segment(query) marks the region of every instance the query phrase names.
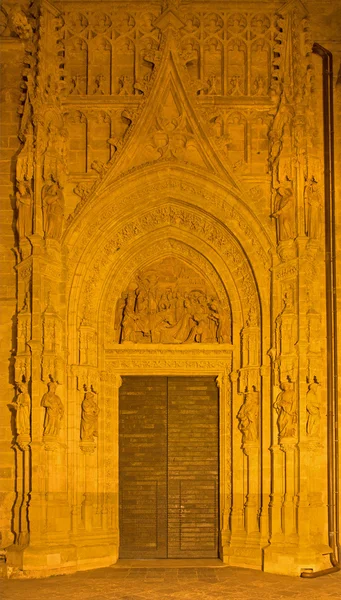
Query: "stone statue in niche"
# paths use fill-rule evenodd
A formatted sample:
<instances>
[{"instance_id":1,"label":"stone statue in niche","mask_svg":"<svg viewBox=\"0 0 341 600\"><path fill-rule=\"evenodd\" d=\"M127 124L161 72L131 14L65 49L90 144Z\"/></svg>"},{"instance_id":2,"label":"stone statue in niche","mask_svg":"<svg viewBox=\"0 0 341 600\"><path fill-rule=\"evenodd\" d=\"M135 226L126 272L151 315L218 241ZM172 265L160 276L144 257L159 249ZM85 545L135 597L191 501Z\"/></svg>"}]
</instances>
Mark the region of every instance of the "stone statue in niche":
<instances>
[{"instance_id":1,"label":"stone statue in niche","mask_svg":"<svg viewBox=\"0 0 341 600\"><path fill-rule=\"evenodd\" d=\"M85 393L84 398L82 402L82 406L80 435L82 442L87 441L94 442L94 437L98 437L98 417L100 410L96 401L96 394L92 388L90 392L85 389Z\"/></svg>"},{"instance_id":2,"label":"stone statue in niche","mask_svg":"<svg viewBox=\"0 0 341 600\"><path fill-rule=\"evenodd\" d=\"M105 93L103 89L103 85L105 78L103 74L98 74L95 79L95 87L93 91L93 95L94 94L104 95Z\"/></svg>"},{"instance_id":3,"label":"stone statue in niche","mask_svg":"<svg viewBox=\"0 0 341 600\"><path fill-rule=\"evenodd\" d=\"M12 404L14 409L16 412L16 432L18 436L30 437L30 426L31 404L31 400L30 395L28 392L28 387L25 381L16 384L19 392L15 400Z\"/></svg>"},{"instance_id":4,"label":"stone statue in niche","mask_svg":"<svg viewBox=\"0 0 341 600\"><path fill-rule=\"evenodd\" d=\"M253 385L251 391L246 390L244 394L244 401L238 412L237 417L239 421L238 427L242 434L242 442L253 442L258 440L259 436L259 393Z\"/></svg>"},{"instance_id":5,"label":"stone statue in niche","mask_svg":"<svg viewBox=\"0 0 341 600\"><path fill-rule=\"evenodd\" d=\"M18 156L16 164L16 177L17 181L21 182L22 181L29 182L32 180L34 173L33 159L34 157L34 143L33 128L32 123L29 122L27 131L19 136L21 140L24 144Z\"/></svg>"},{"instance_id":6,"label":"stone statue in niche","mask_svg":"<svg viewBox=\"0 0 341 600\"><path fill-rule=\"evenodd\" d=\"M133 78L125 75L122 75L119 79L120 91L119 89L118 95L124 95L122 96L132 95L134 91L134 82Z\"/></svg>"},{"instance_id":7,"label":"stone statue in niche","mask_svg":"<svg viewBox=\"0 0 341 600\"><path fill-rule=\"evenodd\" d=\"M61 399L55 394L58 383L54 381L53 377L50 374L50 380L47 384L48 392L43 395L41 402L41 406L45 408L44 431L43 433L44 437L51 437L56 438L59 434L61 423L64 413L64 408Z\"/></svg>"},{"instance_id":8,"label":"stone statue in niche","mask_svg":"<svg viewBox=\"0 0 341 600\"><path fill-rule=\"evenodd\" d=\"M321 234L321 227L323 222L322 205L322 199L321 194L318 183L313 177L306 188L307 216L307 235L312 239L319 239Z\"/></svg>"},{"instance_id":9,"label":"stone statue in niche","mask_svg":"<svg viewBox=\"0 0 341 600\"><path fill-rule=\"evenodd\" d=\"M50 123L47 130L46 151L45 149L43 160L43 176L46 183L50 180L61 182L65 182L65 177L68 173L66 156L67 152L68 131L59 124Z\"/></svg>"},{"instance_id":10,"label":"stone statue in niche","mask_svg":"<svg viewBox=\"0 0 341 600\"><path fill-rule=\"evenodd\" d=\"M320 412L320 406L319 383L315 380L308 385L308 390L306 397L307 422L306 427L307 435L313 437L318 437L320 433L320 423L321 419Z\"/></svg>"},{"instance_id":11,"label":"stone statue in niche","mask_svg":"<svg viewBox=\"0 0 341 600\"><path fill-rule=\"evenodd\" d=\"M32 234L33 203L32 196L32 192L31 187L29 183L24 181L17 182L16 202L16 206L18 213L16 225L19 239L23 239L27 236Z\"/></svg>"},{"instance_id":12,"label":"stone statue in niche","mask_svg":"<svg viewBox=\"0 0 341 600\"><path fill-rule=\"evenodd\" d=\"M42 191L43 222L44 233L46 238L54 239L59 241L62 233L63 220L64 214L64 198L62 190L60 186L57 182L52 180L44 185Z\"/></svg>"},{"instance_id":13,"label":"stone statue in niche","mask_svg":"<svg viewBox=\"0 0 341 600\"><path fill-rule=\"evenodd\" d=\"M180 265L173 259L164 259L161 263L159 268L137 276L135 281L117 302L115 313L115 322L116 340L120 343L170 343L174 344L189 343L230 343L231 337L231 319L229 307L224 308L216 297L214 290L207 289L207 283L190 268Z\"/></svg>"},{"instance_id":14,"label":"stone statue in niche","mask_svg":"<svg viewBox=\"0 0 341 600\"><path fill-rule=\"evenodd\" d=\"M286 381L280 384L281 391L278 395L274 404L274 407L278 415L277 422L279 437L281 438L293 437L296 435L297 423L297 407L296 396L294 388L294 384L290 381Z\"/></svg>"},{"instance_id":15,"label":"stone statue in niche","mask_svg":"<svg viewBox=\"0 0 341 600\"><path fill-rule=\"evenodd\" d=\"M275 198L275 211L271 216L277 219L278 227L278 242L289 240L295 238L295 205L293 192L291 188L283 186L280 186L277 190Z\"/></svg>"}]
</instances>

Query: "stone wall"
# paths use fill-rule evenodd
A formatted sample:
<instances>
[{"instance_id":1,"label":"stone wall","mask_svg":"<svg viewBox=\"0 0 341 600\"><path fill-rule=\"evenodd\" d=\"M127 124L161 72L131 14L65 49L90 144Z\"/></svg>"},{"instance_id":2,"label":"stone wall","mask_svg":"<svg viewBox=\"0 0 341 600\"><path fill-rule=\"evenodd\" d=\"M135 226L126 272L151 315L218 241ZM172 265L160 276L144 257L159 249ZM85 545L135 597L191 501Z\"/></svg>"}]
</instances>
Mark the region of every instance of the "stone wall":
<instances>
[{"instance_id":1,"label":"stone wall","mask_svg":"<svg viewBox=\"0 0 341 600\"><path fill-rule=\"evenodd\" d=\"M118 559L118 401L121 375L205 375L217 377L220 395L220 543L222 560L228 564L298 575L305 569L317 570L329 565L327 499L327 406L335 399L334 364L331 360L335 305L332 250L336 233L325 219L327 205L335 214L338 233L340 214L333 207L333 187L328 172L340 164L340 138L336 128L334 166L324 114L334 89L335 123L340 121L340 36L334 22L340 22L340 7L310 3L210 3L209 9L200 2L101 2L41 2L28 5L6 2L1 11L2 90L1 139L2 314L1 487L1 528L7 574L37 576L108 565ZM323 74L319 44L334 55L334 81ZM336 176L336 206L340 191Z\"/></svg>"}]
</instances>

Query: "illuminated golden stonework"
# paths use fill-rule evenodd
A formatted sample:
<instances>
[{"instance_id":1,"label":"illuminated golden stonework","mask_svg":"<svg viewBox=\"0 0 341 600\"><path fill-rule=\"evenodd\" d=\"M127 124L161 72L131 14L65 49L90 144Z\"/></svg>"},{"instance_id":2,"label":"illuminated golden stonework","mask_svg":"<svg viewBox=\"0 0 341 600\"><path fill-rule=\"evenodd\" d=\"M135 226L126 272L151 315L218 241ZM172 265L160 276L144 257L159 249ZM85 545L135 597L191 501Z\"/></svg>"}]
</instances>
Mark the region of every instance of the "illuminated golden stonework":
<instances>
[{"instance_id":1,"label":"illuminated golden stonework","mask_svg":"<svg viewBox=\"0 0 341 600\"><path fill-rule=\"evenodd\" d=\"M219 419L215 530L216 555L226 564L294 575L337 565L336 529L337 451L334 435L337 401L336 361L335 230L340 216L333 203L332 76L329 48L318 46L320 8L312 1L311 12L298 0L282 4L238 2L152 2L35 0L31 5L6 2L1 10L1 43L5 67L1 95L3 114L3 241L4 301L1 450L3 478L1 530L6 557L4 576L42 576L111 565L128 539L121 524L120 453L133 451L119 445L120 396L134 377L145 377L151 391L156 378L187 380L182 403L193 401L189 377L203 378L217 396ZM198 496L183 493L176 517L181 528ZM144 448L149 441L132 420L130 434ZM340 119L340 80L334 94L335 121ZM144 512L143 496L137 495L137 518ZM340 165L340 138L336 140L336 167ZM156 429L151 409L146 431ZM341 36L333 51L341 53Z\"/></svg>"}]
</instances>

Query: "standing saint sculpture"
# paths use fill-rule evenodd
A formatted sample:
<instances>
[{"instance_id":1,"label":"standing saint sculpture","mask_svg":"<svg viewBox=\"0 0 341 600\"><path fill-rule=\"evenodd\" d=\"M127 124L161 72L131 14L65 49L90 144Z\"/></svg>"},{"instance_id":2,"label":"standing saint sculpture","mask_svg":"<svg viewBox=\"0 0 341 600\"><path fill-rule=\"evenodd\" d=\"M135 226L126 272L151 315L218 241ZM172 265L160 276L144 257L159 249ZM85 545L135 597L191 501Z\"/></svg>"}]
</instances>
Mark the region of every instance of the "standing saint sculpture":
<instances>
[{"instance_id":1,"label":"standing saint sculpture","mask_svg":"<svg viewBox=\"0 0 341 600\"><path fill-rule=\"evenodd\" d=\"M306 430L308 435L314 437L319 436L320 430L320 420L321 422L320 409L319 384L315 381L310 383L308 387L308 391L306 395L306 408L308 415Z\"/></svg>"},{"instance_id":2,"label":"standing saint sculpture","mask_svg":"<svg viewBox=\"0 0 341 600\"><path fill-rule=\"evenodd\" d=\"M48 392L43 395L40 405L46 409L44 423L44 437L57 437L60 429L62 418L64 414L64 408L61 399L55 393L58 383L54 381L53 377L50 375L50 380L47 384Z\"/></svg>"},{"instance_id":3,"label":"standing saint sculpture","mask_svg":"<svg viewBox=\"0 0 341 600\"><path fill-rule=\"evenodd\" d=\"M32 218L33 214L32 193L31 188L29 183L24 181L17 182L16 202L16 206L18 213L16 225L17 230L19 239L23 239L27 236L32 234Z\"/></svg>"},{"instance_id":4,"label":"standing saint sculpture","mask_svg":"<svg viewBox=\"0 0 341 600\"><path fill-rule=\"evenodd\" d=\"M323 221L323 213L322 198L318 183L313 177L306 189L307 205L307 233L311 239L319 239L321 232L322 225Z\"/></svg>"},{"instance_id":5,"label":"standing saint sculpture","mask_svg":"<svg viewBox=\"0 0 341 600\"><path fill-rule=\"evenodd\" d=\"M293 383L289 381L285 381L280 386L282 391L279 393L274 404L274 407L278 414L277 423L279 436L280 438L293 437L296 435L297 421L297 414L296 397Z\"/></svg>"},{"instance_id":6,"label":"standing saint sculpture","mask_svg":"<svg viewBox=\"0 0 341 600\"><path fill-rule=\"evenodd\" d=\"M80 435L82 442L87 441L94 442L94 437L98 437L98 417L100 409L99 408L96 401L96 395L94 391L86 391L82 404L81 423Z\"/></svg>"},{"instance_id":7,"label":"standing saint sculpture","mask_svg":"<svg viewBox=\"0 0 341 600\"><path fill-rule=\"evenodd\" d=\"M42 202L43 210L44 228L45 238L49 238L59 240L62 234L62 230L64 211L64 198L63 193L58 183L54 181L48 182L50 183L45 184L42 190Z\"/></svg>"},{"instance_id":8,"label":"standing saint sculpture","mask_svg":"<svg viewBox=\"0 0 341 600\"><path fill-rule=\"evenodd\" d=\"M16 412L16 432L18 436L30 437L30 425L31 403L31 399L27 387L27 383L22 382L17 384L19 393L14 402L13 401L13 406Z\"/></svg>"},{"instance_id":9,"label":"standing saint sculpture","mask_svg":"<svg viewBox=\"0 0 341 600\"><path fill-rule=\"evenodd\" d=\"M295 238L295 209L294 196L291 188L283 186L280 186L277 190L275 201L275 211L271 216L277 219L278 227L278 242L289 240Z\"/></svg>"},{"instance_id":10,"label":"standing saint sculpture","mask_svg":"<svg viewBox=\"0 0 341 600\"><path fill-rule=\"evenodd\" d=\"M242 442L253 442L258 440L259 434L259 394L253 385L252 391L245 391L244 397L244 401L238 412L237 417L239 421L238 427L242 434Z\"/></svg>"}]
</instances>

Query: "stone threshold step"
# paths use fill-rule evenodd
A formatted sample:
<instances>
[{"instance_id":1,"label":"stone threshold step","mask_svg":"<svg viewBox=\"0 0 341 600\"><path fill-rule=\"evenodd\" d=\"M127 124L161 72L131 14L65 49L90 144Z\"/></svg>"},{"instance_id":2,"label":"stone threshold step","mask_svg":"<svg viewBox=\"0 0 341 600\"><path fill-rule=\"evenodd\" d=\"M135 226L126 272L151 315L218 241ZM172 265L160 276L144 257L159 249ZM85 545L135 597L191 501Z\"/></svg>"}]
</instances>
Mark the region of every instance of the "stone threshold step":
<instances>
[{"instance_id":1,"label":"stone threshold step","mask_svg":"<svg viewBox=\"0 0 341 600\"><path fill-rule=\"evenodd\" d=\"M145 569L156 568L207 568L228 567L219 559L120 559L110 568L127 568L132 569L136 568L140 569L147 568Z\"/></svg>"}]
</instances>

